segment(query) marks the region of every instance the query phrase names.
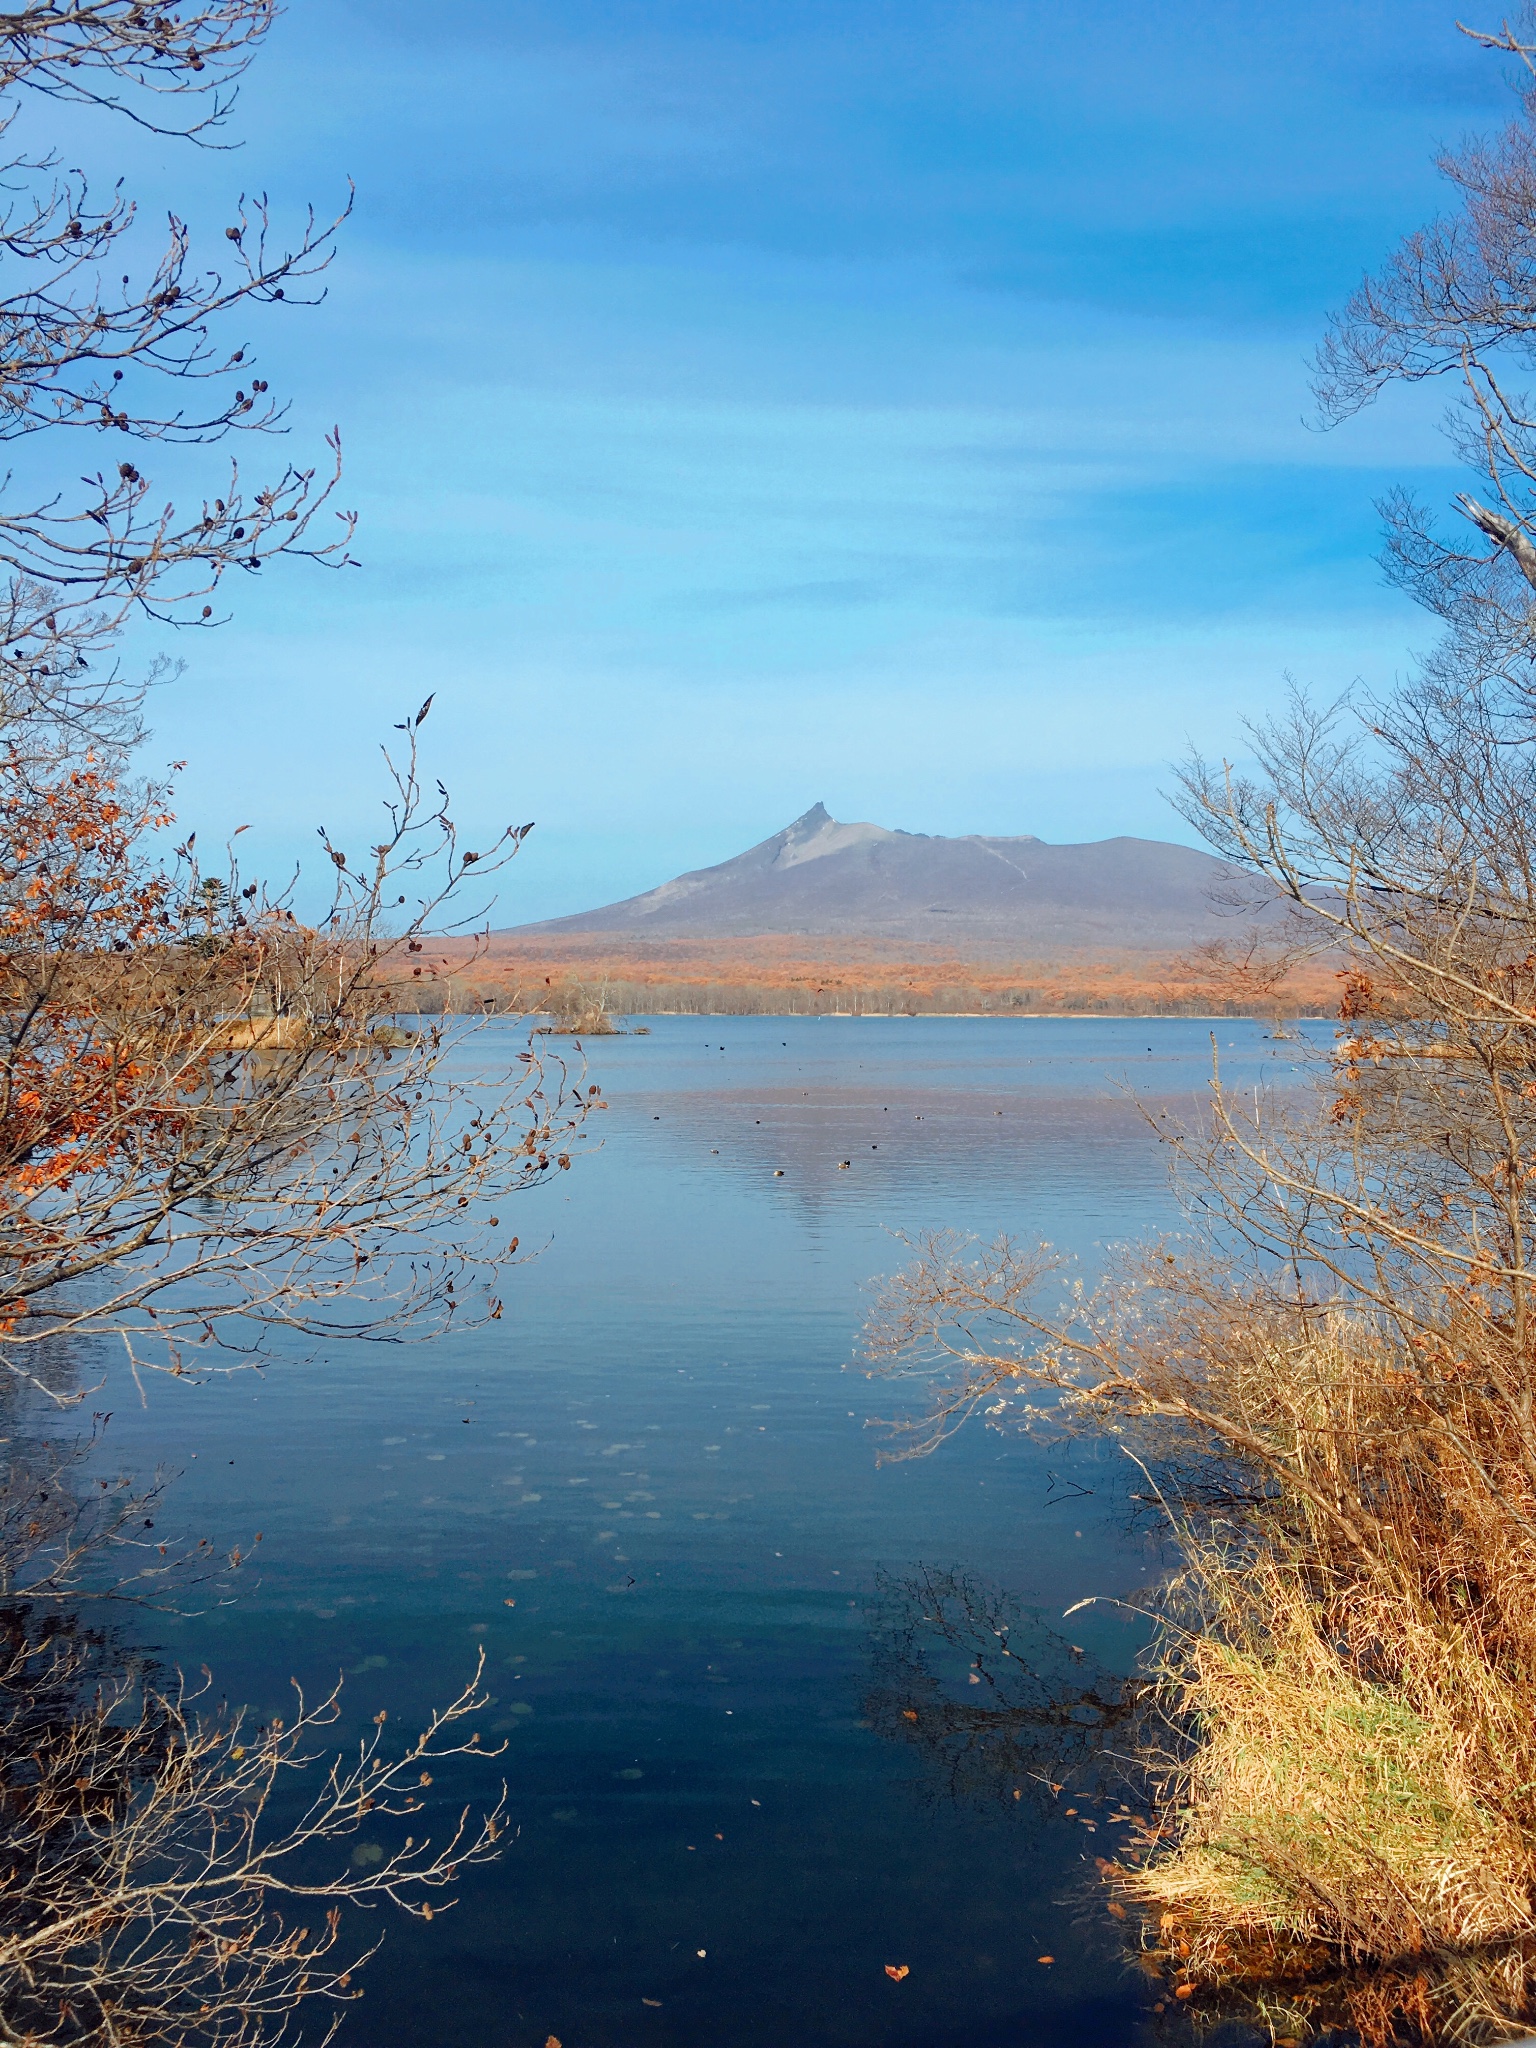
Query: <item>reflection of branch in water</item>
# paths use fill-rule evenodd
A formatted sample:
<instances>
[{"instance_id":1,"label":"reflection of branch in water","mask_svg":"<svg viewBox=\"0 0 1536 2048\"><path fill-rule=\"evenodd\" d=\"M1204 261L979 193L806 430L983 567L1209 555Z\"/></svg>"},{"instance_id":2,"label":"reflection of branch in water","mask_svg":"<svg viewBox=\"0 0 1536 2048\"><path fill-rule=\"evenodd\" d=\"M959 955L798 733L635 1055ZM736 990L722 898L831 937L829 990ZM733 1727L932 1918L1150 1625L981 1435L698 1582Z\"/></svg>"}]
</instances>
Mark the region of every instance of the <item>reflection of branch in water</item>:
<instances>
[{"instance_id":1,"label":"reflection of branch in water","mask_svg":"<svg viewBox=\"0 0 1536 2048\"><path fill-rule=\"evenodd\" d=\"M179 1681L162 1689L110 1632L80 1629L71 1616L22 1603L0 1607L0 1794L7 1868L0 1883L0 2039L39 2048L271 2048L294 2032L287 2022L306 2000L336 2007L355 1998L352 1975L378 1943L343 1954L342 1907L394 1904L426 1920L453 1900L436 1898L468 1867L494 1858L504 1827L500 1803L477 1824L466 1809L430 1811L425 1789L447 1761L482 1753L460 1724L489 1703L476 1678L413 1739L386 1738L383 1713L350 1752L334 1755L298 1801L279 1801L280 1781L316 1760L316 1739L340 1720L339 1684L316 1703L297 1694L293 1719L262 1724L217 1708L205 1714ZM407 1816L416 1832L390 1844ZM328 1848L335 1859L328 1872L316 1854Z\"/></svg>"},{"instance_id":2,"label":"reflection of branch in water","mask_svg":"<svg viewBox=\"0 0 1536 2048\"><path fill-rule=\"evenodd\" d=\"M262 1721L216 1704L207 1672L197 1688L149 1663L114 1626L84 1624L79 1602L92 1596L139 1602L238 1565L201 1546L160 1545L154 1527L160 1483L139 1491L127 1477L103 1481L86 1469L100 1434L76 1441L29 1424L28 1405L0 1382L0 1887L0 2042L54 2048L268 2048L298 2038L297 2009L320 2002L319 2038L328 2039L337 2008L357 1996L352 1974L378 1941L347 1944L342 1909L394 1904L426 1920L444 1908L460 1871L496 1856L504 1827L500 1801L479 1821L427 1789L443 1768L488 1754L467 1724L489 1702L476 1677L420 1731L398 1738L382 1712L349 1751L335 1751L340 1684L314 1701L297 1694L290 1718Z\"/></svg>"},{"instance_id":3,"label":"reflection of branch in water","mask_svg":"<svg viewBox=\"0 0 1536 2048\"><path fill-rule=\"evenodd\" d=\"M1044 1505L1049 1507L1092 1496L1094 1489L1082 1486L1077 1480L1069 1477L1065 1481L1054 1471L1047 1471L1048 1485ZM1059 1486L1069 1487L1071 1491L1057 1492Z\"/></svg>"},{"instance_id":4,"label":"reflection of branch in water","mask_svg":"<svg viewBox=\"0 0 1536 2048\"><path fill-rule=\"evenodd\" d=\"M111 1414L96 1414L88 1432L63 1432L32 1390L0 1377L0 1600L109 1600L147 1606L176 1606L194 1591L206 1599L211 1582L221 1582L213 1597L221 1603L232 1597L232 1578L261 1536L224 1554L208 1539L168 1539L158 1527L161 1505L173 1475L160 1470L143 1482L127 1471L105 1468L101 1458Z\"/></svg>"},{"instance_id":5,"label":"reflection of branch in water","mask_svg":"<svg viewBox=\"0 0 1536 2048\"><path fill-rule=\"evenodd\" d=\"M242 1553L238 1546L225 1557L208 1540L167 1542L157 1536L157 1517L170 1477L161 1472L142 1485L127 1473L89 1475L86 1469L99 1451L107 1417L98 1417L89 1435L75 1438L15 1435L0 1440L0 1599L61 1600L107 1599L161 1607L241 1568Z\"/></svg>"},{"instance_id":6,"label":"reflection of branch in water","mask_svg":"<svg viewBox=\"0 0 1536 2048\"><path fill-rule=\"evenodd\" d=\"M1097 1797L1134 1767L1115 1751L1135 1745L1113 1741L1143 1711L1139 1685L1109 1671L1025 1612L1010 1597L957 1571L921 1566L909 1577L880 1576L870 1616L873 1681L865 1705L866 1718L881 1735L916 1745L924 1752L931 1795L975 1806L1037 1802L1067 1787L1084 1799Z\"/></svg>"}]
</instances>

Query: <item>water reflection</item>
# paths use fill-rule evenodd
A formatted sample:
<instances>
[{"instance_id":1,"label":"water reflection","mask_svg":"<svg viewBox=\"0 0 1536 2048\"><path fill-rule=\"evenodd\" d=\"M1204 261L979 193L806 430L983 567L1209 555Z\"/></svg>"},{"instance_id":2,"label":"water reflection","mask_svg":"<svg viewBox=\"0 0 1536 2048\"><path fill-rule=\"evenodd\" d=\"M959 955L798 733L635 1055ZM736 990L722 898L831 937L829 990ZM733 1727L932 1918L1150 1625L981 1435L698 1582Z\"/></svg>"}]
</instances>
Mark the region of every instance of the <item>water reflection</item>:
<instances>
[{"instance_id":1,"label":"water reflection","mask_svg":"<svg viewBox=\"0 0 1536 2048\"><path fill-rule=\"evenodd\" d=\"M1070 1801L1094 1807L1110 1793L1141 1790L1129 1755L1139 1700L1134 1683L1023 1609L1014 1597L960 1569L925 1565L904 1576L880 1573L870 1613L872 1680L864 1711L877 1733L917 1750L924 1766L921 1783L928 1796L1038 1818ZM1097 1828L1097 1820L1084 1813L1084 1825Z\"/></svg>"}]
</instances>

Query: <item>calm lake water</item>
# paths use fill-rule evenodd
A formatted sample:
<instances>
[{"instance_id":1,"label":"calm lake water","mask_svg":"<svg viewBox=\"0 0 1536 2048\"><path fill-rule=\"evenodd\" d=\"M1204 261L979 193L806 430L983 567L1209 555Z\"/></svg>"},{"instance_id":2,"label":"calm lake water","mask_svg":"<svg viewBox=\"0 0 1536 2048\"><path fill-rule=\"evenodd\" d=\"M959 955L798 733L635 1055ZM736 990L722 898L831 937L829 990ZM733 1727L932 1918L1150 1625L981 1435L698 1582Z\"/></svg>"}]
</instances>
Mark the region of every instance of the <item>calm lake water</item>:
<instances>
[{"instance_id":1,"label":"calm lake water","mask_svg":"<svg viewBox=\"0 0 1536 2048\"><path fill-rule=\"evenodd\" d=\"M509 1276L503 1321L426 1347L358 1347L206 1387L114 1388L113 1456L142 1472L158 1461L183 1472L160 1522L229 1544L263 1530L258 1569L234 1606L136 1624L170 1661L212 1665L221 1692L266 1714L286 1712L289 1675L321 1688L346 1671L349 1724L387 1705L394 1724L451 1695L484 1648L501 1759L434 1787L446 1805L508 1787L517 1836L497 1866L464 1875L458 1907L428 1928L388 1915L386 1946L345 2026L352 2048L609 2048L738 2044L1120 2044L1142 2036L1146 1997L1094 1892L1092 1857L1113 1841L1006 1774L956 1775L892 1710L889 1641L921 1572L951 1573L1054 1624L1072 1601L1145 1583L1152 1538L1131 1529L1117 1461L1091 1446L1048 1449L972 1428L926 1461L879 1468L868 1421L891 1397L846 1368L863 1314L862 1286L902 1257L889 1233L934 1227L1055 1239L1091 1265L1111 1241L1176 1225L1163 1152L1127 1093L1192 1115L1210 1073L1211 1026L1194 1021L656 1019L650 1035L594 1041L588 1058L609 1099L598 1152L516 1207L513 1228L542 1255ZM1285 1084L1295 1069L1255 1024L1217 1025L1227 1079ZM1104 1607L1065 1626L1094 1659L1122 1670L1137 1647L1132 1627ZM966 1700L967 1649L931 1645L930 1684Z\"/></svg>"}]
</instances>

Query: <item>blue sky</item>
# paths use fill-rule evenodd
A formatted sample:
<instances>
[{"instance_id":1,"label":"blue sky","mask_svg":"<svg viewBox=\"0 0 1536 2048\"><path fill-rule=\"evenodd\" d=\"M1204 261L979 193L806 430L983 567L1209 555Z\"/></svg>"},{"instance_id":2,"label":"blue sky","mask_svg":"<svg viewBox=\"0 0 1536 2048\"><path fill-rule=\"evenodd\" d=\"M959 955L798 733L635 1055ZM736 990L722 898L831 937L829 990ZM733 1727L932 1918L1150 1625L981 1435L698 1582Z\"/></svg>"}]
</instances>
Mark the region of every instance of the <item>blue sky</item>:
<instances>
[{"instance_id":1,"label":"blue sky","mask_svg":"<svg viewBox=\"0 0 1536 2048\"><path fill-rule=\"evenodd\" d=\"M157 697L155 754L187 758L181 812L208 837L245 822L261 859L280 867L323 821L337 834L368 832L388 725L435 690L430 755L475 838L504 822L540 821L496 912L501 923L591 906L740 850L821 798L835 814L918 830L1186 836L1158 794L1187 738L1220 755L1293 675L1325 692L1399 673L1431 626L1380 581L1373 497L1403 479L1444 503L1456 488L1423 394L1325 436L1307 427L1306 359L1328 312L1399 235L1441 204L1432 151L1505 118L1500 66L1456 35L1454 4L1366 0L693 0L436 0L294 0L245 87L235 155L202 155L117 133L78 145L216 233L241 185L268 189L279 214L359 188L326 306L253 325L263 373L290 399L297 451L341 423L363 567L338 577L296 568L241 585L227 629L180 642L186 672Z\"/></svg>"}]
</instances>

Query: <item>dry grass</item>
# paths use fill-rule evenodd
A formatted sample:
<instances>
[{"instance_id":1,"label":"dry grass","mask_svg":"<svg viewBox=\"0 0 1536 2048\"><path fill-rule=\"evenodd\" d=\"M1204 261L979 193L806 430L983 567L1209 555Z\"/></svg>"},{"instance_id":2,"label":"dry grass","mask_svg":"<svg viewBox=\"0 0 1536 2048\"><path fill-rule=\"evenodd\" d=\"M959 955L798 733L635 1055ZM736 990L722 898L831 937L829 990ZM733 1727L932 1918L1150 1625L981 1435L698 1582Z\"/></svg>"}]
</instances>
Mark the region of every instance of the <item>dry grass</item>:
<instances>
[{"instance_id":1,"label":"dry grass","mask_svg":"<svg viewBox=\"0 0 1536 2048\"><path fill-rule=\"evenodd\" d=\"M866 1336L865 1360L887 1377L913 1372L942 1394L908 1439L920 1452L982 1402L991 1416L1050 1388L1052 1424L1118 1434L1155 1472L1184 1566L1165 1594L1158 1648L1146 1677L1150 1819L1134 1852L1105 1872L1122 1903L1139 1907L1151 1959L1180 1998L1218 2007L1238 1994L1273 2020L1278 2039L1332 2024L1367 2042L1505 2038L1536 2010L1536 1502L1523 1355L1504 1314L1470 1292L1401 1295L1398 1320L1237 1283L1221 1257L1135 1253L1065 1327L1031 1305L1057 1262L1001 1243L975 1257L959 1241L936 1239L883 1292Z\"/></svg>"},{"instance_id":2,"label":"dry grass","mask_svg":"<svg viewBox=\"0 0 1536 2048\"><path fill-rule=\"evenodd\" d=\"M1265 1347L1262 1401L1272 1439L1295 1470L1309 1472L1319 1497L1348 1499L1362 1541L1346 1542L1316 1501L1282 1492L1243 1543L1188 1536L1187 1569L1176 1591L1155 1682L1185 1749L1163 1783L1158 1830L1113 1881L1145 1910L1163 1951L1196 1986L1296 1980L1277 2025L1341 2021L1369 2041L1399 2039L1406 2024L1427 2038L1504 2038L1536 1989L1536 1610L1522 1486L1501 1408L1463 1397L1448 1427L1447 1402L1409 1384L1397 1348L1360 1323L1337 1317L1309 1340ZM1260 1387L1233 1388L1251 1425Z\"/></svg>"},{"instance_id":3,"label":"dry grass","mask_svg":"<svg viewBox=\"0 0 1536 2048\"><path fill-rule=\"evenodd\" d=\"M306 1032L314 1028L307 1017L282 1015L232 1019L211 1031L208 1041L210 1050L221 1053L262 1049L289 1050L302 1045Z\"/></svg>"},{"instance_id":4,"label":"dry grass","mask_svg":"<svg viewBox=\"0 0 1536 2048\"><path fill-rule=\"evenodd\" d=\"M1198 1735L1174 1808L1180 1819L1174 1844L1144 1866L1137 1887L1149 1902L1203 1927L1208 1944L1255 1938L1328 1943L1357 1959L1458 1948L1536 1934L1532 1901L1533 1847L1528 1828L1532 1742L1528 1696L1485 1661L1464 1634L1415 1630L1414 1664L1391 1683L1372 1683L1317 1630L1317 1609L1302 1585L1269 1561L1257 1573L1213 1567L1228 1627L1193 1639L1166 1672L1177 1706Z\"/></svg>"},{"instance_id":5,"label":"dry grass","mask_svg":"<svg viewBox=\"0 0 1536 2048\"><path fill-rule=\"evenodd\" d=\"M434 953L433 966L450 1007L493 1001L497 1007L537 1006L546 987L607 985L611 1010L623 1014L1126 1014L1275 1014L1275 998L1194 978L1159 953L1062 945L1048 955L1030 956L1004 944L973 941L958 950L931 942L903 944L877 938L762 935L705 940L651 939L624 933L530 936L498 932L473 962L466 942L445 941ZM1332 961L1304 965L1288 979L1284 999L1286 1014L1327 1014L1337 1002L1337 978Z\"/></svg>"}]
</instances>

